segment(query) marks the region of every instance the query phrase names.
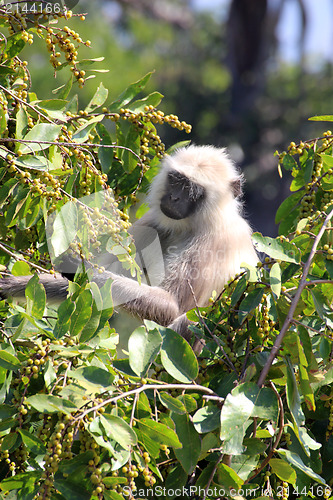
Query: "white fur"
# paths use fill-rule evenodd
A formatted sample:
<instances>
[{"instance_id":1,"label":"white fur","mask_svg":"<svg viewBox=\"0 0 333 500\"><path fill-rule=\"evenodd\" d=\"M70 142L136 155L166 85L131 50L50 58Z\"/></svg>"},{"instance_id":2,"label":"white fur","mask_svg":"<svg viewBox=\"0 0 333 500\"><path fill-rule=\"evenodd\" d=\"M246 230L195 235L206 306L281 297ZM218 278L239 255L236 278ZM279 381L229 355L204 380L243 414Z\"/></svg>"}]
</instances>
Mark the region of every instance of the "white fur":
<instances>
[{"instance_id":1,"label":"white fur","mask_svg":"<svg viewBox=\"0 0 333 500\"><path fill-rule=\"evenodd\" d=\"M157 231L163 252L161 265L163 278L159 286L140 285L132 279L109 272L93 277L101 287L110 276L114 279L112 293L116 302L121 303L126 310L142 318L152 319L161 324L170 325L184 336L188 337L186 312L197 304L202 307L208 304L213 290L219 293L230 277L239 272L244 263L256 265L258 258L251 241L251 229L241 214L241 204L233 192L233 185L242 178L224 149L218 149L211 146L191 146L179 150L162 161L161 168L152 184L148 198L150 209L136 224L138 228L149 225ZM176 170L204 188L206 195L202 204L194 214L182 220L174 220L163 214L160 208L160 201L165 193L167 175L172 170ZM54 279L42 274L40 280L45 286L48 296L65 296L68 283L65 278ZM3 295L22 294L29 277L24 280L14 277L0 283Z\"/></svg>"}]
</instances>

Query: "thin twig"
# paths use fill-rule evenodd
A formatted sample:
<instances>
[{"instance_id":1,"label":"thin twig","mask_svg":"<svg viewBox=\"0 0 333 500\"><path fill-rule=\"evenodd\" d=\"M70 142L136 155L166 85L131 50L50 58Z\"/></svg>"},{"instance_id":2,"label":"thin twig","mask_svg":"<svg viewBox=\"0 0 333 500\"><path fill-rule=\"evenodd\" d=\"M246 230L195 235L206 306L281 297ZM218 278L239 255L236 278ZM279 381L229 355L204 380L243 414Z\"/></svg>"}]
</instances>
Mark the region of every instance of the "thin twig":
<instances>
[{"instance_id":1,"label":"thin twig","mask_svg":"<svg viewBox=\"0 0 333 500\"><path fill-rule=\"evenodd\" d=\"M209 333L212 338L216 343L221 351L222 354L225 358L224 362L231 369L238 375L238 373L235 367L230 359L224 350L222 345L218 337L211 332L200 313L199 307L197 302L196 299L193 288L189 280L188 279L188 284L190 288L195 303L195 307L202 327L206 329ZM200 337L196 336L197 340L201 340Z\"/></svg>"},{"instance_id":2,"label":"thin twig","mask_svg":"<svg viewBox=\"0 0 333 500\"><path fill-rule=\"evenodd\" d=\"M20 261L28 262L29 265L34 268L44 273L47 273L52 274L54 273L41 267L31 262L29 262L25 259L15 254L9 250L2 244L0 242L0 250L4 251L6 253L13 258Z\"/></svg>"},{"instance_id":3,"label":"thin twig","mask_svg":"<svg viewBox=\"0 0 333 500\"><path fill-rule=\"evenodd\" d=\"M140 394L136 393L134 399L131 413L130 422L130 427L133 427L134 416L138 399Z\"/></svg>"},{"instance_id":4,"label":"thin twig","mask_svg":"<svg viewBox=\"0 0 333 500\"><path fill-rule=\"evenodd\" d=\"M307 282L306 281L306 285L310 285L327 284L333 284L333 280L312 280Z\"/></svg>"},{"instance_id":5,"label":"thin twig","mask_svg":"<svg viewBox=\"0 0 333 500\"><path fill-rule=\"evenodd\" d=\"M275 341L274 345L271 350L269 357L258 379L258 386L261 387L264 383L270 368L281 347L285 334L286 334L293 319L294 314L302 293L305 288L308 284L306 280L320 240L324 234L326 226L332 217L333 215L333 210L326 217L320 230L314 241L309 257L304 267L303 274L300 281L299 286L290 306L287 316L279 334Z\"/></svg>"},{"instance_id":6,"label":"thin twig","mask_svg":"<svg viewBox=\"0 0 333 500\"><path fill-rule=\"evenodd\" d=\"M114 404L119 400L130 396L138 394L147 390L164 390L168 389L193 390L210 394L216 396L216 393L207 387L195 384L162 384L147 384L126 392L114 397L105 400L101 403L85 410L79 413L74 419L79 420L83 418L88 414L101 408L109 404Z\"/></svg>"},{"instance_id":7,"label":"thin twig","mask_svg":"<svg viewBox=\"0 0 333 500\"><path fill-rule=\"evenodd\" d=\"M41 116L50 123L53 124L55 124L55 122L38 110L33 106L27 102L22 99L20 99L17 95L1 85L0 84L0 89L9 94L13 99L30 108L36 113Z\"/></svg>"},{"instance_id":8,"label":"thin twig","mask_svg":"<svg viewBox=\"0 0 333 500\"><path fill-rule=\"evenodd\" d=\"M212 482L217 469L219 464L222 460L224 456L224 455L222 452L221 454L214 466L214 467L210 475L208 480L207 485L204 491L204 496L203 494L202 500L205 500L207 496L208 492L209 489Z\"/></svg>"},{"instance_id":9,"label":"thin twig","mask_svg":"<svg viewBox=\"0 0 333 500\"><path fill-rule=\"evenodd\" d=\"M284 425L284 413L282 400L280 396L273 383L274 382L270 382L271 387L275 393L278 401L279 409L280 413L279 424L279 431L276 438L274 443L271 448L267 456L260 465L253 473L250 478L249 478L244 482L247 483L259 474L265 467L269 462L273 455L279 443L283 433Z\"/></svg>"}]
</instances>

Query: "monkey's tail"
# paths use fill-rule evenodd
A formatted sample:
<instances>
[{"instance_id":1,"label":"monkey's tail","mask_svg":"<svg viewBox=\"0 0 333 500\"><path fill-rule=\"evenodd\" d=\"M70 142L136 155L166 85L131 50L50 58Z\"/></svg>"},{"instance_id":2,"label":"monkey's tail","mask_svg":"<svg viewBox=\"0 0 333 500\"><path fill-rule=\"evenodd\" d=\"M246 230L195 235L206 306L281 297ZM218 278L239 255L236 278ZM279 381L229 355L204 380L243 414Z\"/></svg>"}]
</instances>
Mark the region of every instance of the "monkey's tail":
<instances>
[{"instance_id":1,"label":"monkey's tail","mask_svg":"<svg viewBox=\"0 0 333 500\"><path fill-rule=\"evenodd\" d=\"M60 300L65 299L67 295L68 283L67 279L58 274L54 275L44 274L39 274L39 282L44 286L46 293L48 299L58 299ZM10 276L0 280L0 298L15 297L25 297L25 288L32 276Z\"/></svg>"}]
</instances>

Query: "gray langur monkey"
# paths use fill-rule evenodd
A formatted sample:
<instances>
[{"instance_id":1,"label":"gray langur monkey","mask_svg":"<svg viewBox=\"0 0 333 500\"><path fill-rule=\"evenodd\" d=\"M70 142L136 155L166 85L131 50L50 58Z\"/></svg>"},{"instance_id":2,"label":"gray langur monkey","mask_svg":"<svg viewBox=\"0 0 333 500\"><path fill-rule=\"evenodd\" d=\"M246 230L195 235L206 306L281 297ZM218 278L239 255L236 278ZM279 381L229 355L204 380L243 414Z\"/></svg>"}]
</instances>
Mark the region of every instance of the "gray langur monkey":
<instances>
[{"instance_id":1,"label":"gray langur monkey","mask_svg":"<svg viewBox=\"0 0 333 500\"><path fill-rule=\"evenodd\" d=\"M190 323L185 313L196 306L207 306L214 289L218 294L229 279L241 270L243 264L256 265L258 258L251 241L251 228L241 215L242 205L238 198L241 194L242 176L228 156L225 150L209 146L191 146L177 150L174 154L164 158L159 172L153 180L148 197L149 210L133 227L138 231L147 226L157 232L162 250L164 265L163 275L158 286L149 285L107 270L101 275L97 273L92 279L101 287L110 276L114 280L112 284L112 295L118 304L122 304L122 308L141 319L153 320L161 325L171 327L187 339L191 338L188 327ZM41 273L40 281L44 286L48 297L66 298L68 280L59 274L55 277ZM0 280L0 295L5 296L24 296L24 289L30 277L13 277Z\"/></svg>"}]
</instances>

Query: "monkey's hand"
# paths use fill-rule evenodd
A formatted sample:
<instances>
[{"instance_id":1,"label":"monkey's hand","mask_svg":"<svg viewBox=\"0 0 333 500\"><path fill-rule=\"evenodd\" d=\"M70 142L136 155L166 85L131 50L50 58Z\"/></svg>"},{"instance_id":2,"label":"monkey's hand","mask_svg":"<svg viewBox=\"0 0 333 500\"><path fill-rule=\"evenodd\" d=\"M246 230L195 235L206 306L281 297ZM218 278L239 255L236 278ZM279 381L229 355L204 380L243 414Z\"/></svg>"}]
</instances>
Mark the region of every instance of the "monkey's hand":
<instances>
[{"instance_id":1,"label":"monkey's hand","mask_svg":"<svg viewBox=\"0 0 333 500\"><path fill-rule=\"evenodd\" d=\"M195 324L188 319L185 313L176 318L172 323L168 326L182 336L186 340L191 344L193 349L196 354L200 354L202 350L205 345L205 341L202 339L194 336L193 332L191 332L188 328L190 324ZM194 342L193 340L194 337Z\"/></svg>"},{"instance_id":2,"label":"monkey's hand","mask_svg":"<svg viewBox=\"0 0 333 500\"><path fill-rule=\"evenodd\" d=\"M109 273L113 279L112 288L112 295L115 305L119 305L128 312L142 319L147 319L152 320L163 326L167 326L180 314L177 302L173 296L162 288L149 286L145 284L140 284L129 278Z\"/></svg>"}]
</instances>

